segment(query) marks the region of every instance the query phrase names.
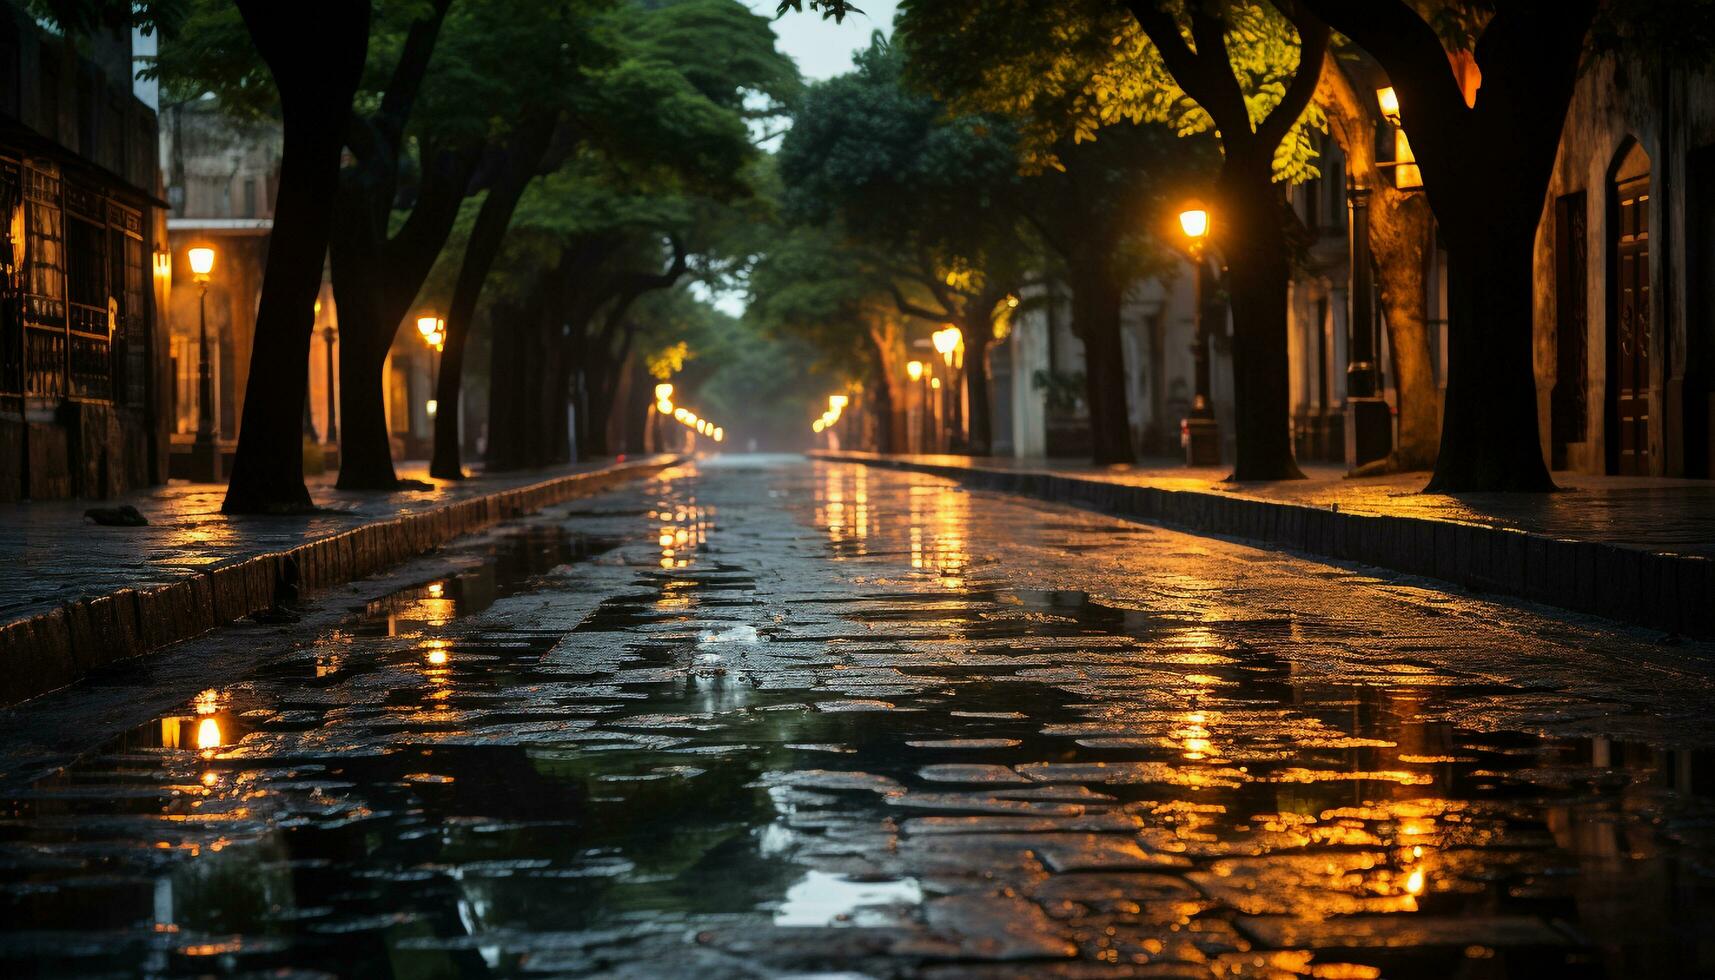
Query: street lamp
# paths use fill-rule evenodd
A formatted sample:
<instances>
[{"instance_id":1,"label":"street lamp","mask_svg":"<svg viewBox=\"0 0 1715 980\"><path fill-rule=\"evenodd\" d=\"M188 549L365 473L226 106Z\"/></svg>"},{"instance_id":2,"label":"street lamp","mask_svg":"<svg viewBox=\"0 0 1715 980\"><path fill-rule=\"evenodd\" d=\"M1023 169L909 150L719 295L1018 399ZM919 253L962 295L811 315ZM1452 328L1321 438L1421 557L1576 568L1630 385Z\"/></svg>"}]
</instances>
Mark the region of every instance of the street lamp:
<instances>
[{"instance_id":1,"label":"street lamp","mask_svg":"<svg viewBox=\"0 0 1715 980\"><path fill-rule=\"evenodd\" d=\"M921 380L924 370L924 366L921 361L913 360L906 365L908 378L913 382L917 382Z\"/></svg>"},{"instance_id":2,"label":"street lamp","mask_svg":"<svg viewBox=\"0 0 1715 980\"><path fill-rule=\"evenodd\" d=\"M417 328L424 341L430 347L430 391L438 395L438 356L443 349L445 338L445 320L431 313L417 317ZM438 397L431 397L426 400L425 409L428 416L433 419L438 413Z\"/></svg>"},{"instance_id":3,"label":"street lamp","mask_svg":"<svg viewBox=\"0 0 1715 980\"><path fill-rule=\"evenodd\" d=\"M953 354L962 340L962 334L957 326L949 324L947 327L934 333L931 338L935 350L942 355L947 365L951 366L953 362Z\"/></svg>"},{"instance_id":4,"label":"street lamp","mask_svg":"<svg viewBox=\"0 0 1715 980\"><path fill-rule=\"evenodd\" d=\"M1209 230L1209 215L1207 210L1200 207L1191 207L1181 212L1179 216L1180 225L1185 235L1200 247L1200 243L1207 238Z\"/></svg>"},{"instance_id":5,"label":"street lamp","mask_svg":"<svg viewBox=\"0 0 1715 980\"><path fill-rule=\"evenodd\" d=\"M674 391L674 384L663 382L655 386L654 391L656 398L658 402L670 401Z\"/></svg>"},{"instance_id":6,"label":"street lamp","mask_svg":"<svg viewBox=\"0 0 1715 980\"><path fill-rule=\"evenodd\" d=\"M199 371L198 376L199 414L192 455L192 477L212 482L220 480L220 459L214 436L212 378L206 318L206 292L215 260L215 252L210 246L191 247L187 252L187 260L199 289Z\"/></svg>"},{"instance_id":7,"label":"street lamp","mask_svg":"<svg viewBox=\"0 0 1715 980\"><path fill-rule=\"evenodd\" d=\"M1380 110L1384 119L1394 126L1400 126L1400 106L1396 91L1391 85L1376 89L1376 94Z\"/></svg>"},{"instance_id":8,"label":"street lamp","mask_svg":"<svg viewBox=\"0 0 1715 980\"><path fill-rule=\"evenodd\" d=\"M1399 99L1394 88L1390 86L1376 89L1377 102L1382 116L1394 129L1394 157L1391 162L1383 163L1377 166L1390 166L1394 169L1395 187L1400 190L1415 190L1423 187L1421 172L1402 126Z\"/></svg>"},{"instance_id":9,"label":"street lamp","mask_svg":"<svg viewBox=\"0 0 1715 980\"><path fill-rule=\"evenodd\" d=\"M322 328L322 336L325 344L326 404L327 421L326 425L327 443L332 444L339 442L336 414L335 383L335 356L336 326L330 322Z\"/></svg>"},{"instance_id":10,"label":"street lamp","mask_svg":"<svg viewBox=\"0 0 1715 980\"><path fill-rule=\"evenodd\" d=\"M1187 465L1218 465L1220 461L1220 446L1218 425L1212 407L1210 332L1207 314L1206 251L1212 228L1210 212L1200 204L1193 203L1179 213L1179 224L1188 241L1188 250L1193 270L1193 329L1194 396L1188 417L1181 420L1181 438L1186 454Z\"/></svg>"}]
</instances>

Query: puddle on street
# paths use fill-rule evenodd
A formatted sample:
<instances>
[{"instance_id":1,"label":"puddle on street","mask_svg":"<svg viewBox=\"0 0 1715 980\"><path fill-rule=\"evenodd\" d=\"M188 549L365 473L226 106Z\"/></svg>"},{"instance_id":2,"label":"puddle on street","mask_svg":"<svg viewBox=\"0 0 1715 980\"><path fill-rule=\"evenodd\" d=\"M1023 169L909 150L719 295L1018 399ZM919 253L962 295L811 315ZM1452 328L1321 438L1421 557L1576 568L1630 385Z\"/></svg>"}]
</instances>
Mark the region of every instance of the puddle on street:
<instances>
[{"instance_id":1,"label":"puddle on street","mask_svg":"<svg viewBox=\"0 0 1715 980\"><path fill-rule=\"evenodd\" d=\"M1704 745L1650 737L1630 688L1499 672L1481 650L1520 642L1436 624L1378 591L1325 577L1270 583L1272 571L1155 530L969 495L933 480L843 466L733 461L677 472L504 537L484 560L377 601L306 649L141 727L8 800L0 829L0 963L9 975L195 975L297 969L355 976L580 975L744 977L827 971L879 976L1111 976L1560 977L1692 976L1714 972L1715 767ZM1146 584L1152 600L1120 599L1115 576ZM1323 596L1324 611L1281 592Z\"/></svg>"}]
</instances>

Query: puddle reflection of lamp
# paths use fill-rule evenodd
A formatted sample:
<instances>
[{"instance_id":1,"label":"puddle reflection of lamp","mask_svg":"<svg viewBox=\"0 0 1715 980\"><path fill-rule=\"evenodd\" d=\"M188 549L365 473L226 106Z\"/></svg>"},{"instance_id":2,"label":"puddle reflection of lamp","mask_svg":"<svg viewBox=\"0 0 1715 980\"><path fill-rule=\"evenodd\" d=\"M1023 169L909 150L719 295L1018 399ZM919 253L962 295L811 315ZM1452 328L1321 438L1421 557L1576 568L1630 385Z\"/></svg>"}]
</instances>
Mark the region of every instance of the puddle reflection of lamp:
<instances>
[{"instance_id":1,"label":"puddle reflection of lamp","mask_svg":"<svg viewBox=\"0 0 1715 980\"><path fill-rule=\"evenodd\" d=\"M199 750L209 750L221 747L223 740L221 729L217 720L212 717L204 717L198 724L196 736L196 745Z\"/></svg>"}]
</instances>

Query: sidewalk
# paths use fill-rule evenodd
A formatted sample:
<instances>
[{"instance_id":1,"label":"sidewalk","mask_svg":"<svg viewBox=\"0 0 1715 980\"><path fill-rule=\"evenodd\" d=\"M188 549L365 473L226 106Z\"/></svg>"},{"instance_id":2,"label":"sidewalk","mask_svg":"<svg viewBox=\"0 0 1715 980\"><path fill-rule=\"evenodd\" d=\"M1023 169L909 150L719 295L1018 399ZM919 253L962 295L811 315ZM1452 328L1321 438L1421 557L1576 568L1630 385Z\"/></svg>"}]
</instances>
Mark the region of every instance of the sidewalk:
<instances>
[{"instance_id":1,"label":"sidewalk","mask_svg":"<svg viewBox=\"0 0 1715 980\"><path fill-rule=\"evenodd\" d=\"M225 485L177 482L117 500L32 502L0 505L0 696L1 706L68 684L97 666L151 650L272 606L278 589L289 580L310 591L358 578L496 522L652 473L676 462L678 457L661 455L488 476L480 474L461 482L435 481L435 490L385 494L338 491L331 475L310 481L311 498L327 512L297 517L228 516L220 513ZM151 522L143 527L100 527L83 518L87 507L132 504ZM401 478L427 479L423 465L400 467Z\"/></svg>"},{"instance_id":2,"label":"sidewalk","mask_svg":"<svg viewBox=\"0 0 1715 980\"><path fill-rule=\"evenodd\" d=\"M1715 481L1554 474L1562 492L1542 495L1508 494L1429 495L1420 493L1427 473L1345 480L1340 467L1307 465L1304 481L1235 484L1222 481L1228 469L1186 467L1165 459L1130 467L1100 467L1057 460L814 452L813 456L936 474L978 487L1030 495L1205 532L1247 539L1441 579L1478 590L1516 596L1675 633L1715 637Z\"/></svg>"}]
</instances>

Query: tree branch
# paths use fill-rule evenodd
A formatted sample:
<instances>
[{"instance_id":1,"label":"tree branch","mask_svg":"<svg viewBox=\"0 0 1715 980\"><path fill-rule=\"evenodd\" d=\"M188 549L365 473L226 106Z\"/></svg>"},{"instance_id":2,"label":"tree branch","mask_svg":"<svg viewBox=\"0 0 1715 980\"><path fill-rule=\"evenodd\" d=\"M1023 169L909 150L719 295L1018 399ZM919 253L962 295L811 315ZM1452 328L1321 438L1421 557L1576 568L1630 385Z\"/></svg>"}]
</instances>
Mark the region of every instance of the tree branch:
<instances>
[{"instance_id":1,"label":"tree branch","mask_svg":"<svg viewBox=\"0 0 1715 980\"><path fill-rule=\"evenodd\" d=\"M1317 88L1322 72L1323 55L1327 50L1331 33L1328 25L1302 4L1280 0L1283 10L1296 28L1300 38L1300 51L1298 67L1282 99L1257 128L1258 141L1271 151L1284 140L1309 104Z\"/></svg>"}]
</instances>

